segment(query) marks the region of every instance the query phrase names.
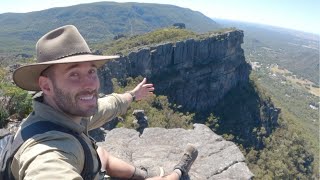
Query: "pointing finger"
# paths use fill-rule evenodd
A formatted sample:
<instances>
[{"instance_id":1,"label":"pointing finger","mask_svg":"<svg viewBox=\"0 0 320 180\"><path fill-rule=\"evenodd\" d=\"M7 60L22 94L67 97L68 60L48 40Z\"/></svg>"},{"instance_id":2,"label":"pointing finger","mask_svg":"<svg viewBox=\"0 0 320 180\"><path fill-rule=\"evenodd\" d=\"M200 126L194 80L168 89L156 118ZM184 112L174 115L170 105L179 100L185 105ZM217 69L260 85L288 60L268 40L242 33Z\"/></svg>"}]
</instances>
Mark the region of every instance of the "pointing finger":
<instances>
[{"instance_id":1,"label":"pointing finger","mask_svg":"<svg viewBox=\"0 0 320 180\"><path fill-rule=\"evenodd\" d=\"M144 78L140 84L140 85L144 85L146 82L146 78Z\"/></svg>"}]
</instances>

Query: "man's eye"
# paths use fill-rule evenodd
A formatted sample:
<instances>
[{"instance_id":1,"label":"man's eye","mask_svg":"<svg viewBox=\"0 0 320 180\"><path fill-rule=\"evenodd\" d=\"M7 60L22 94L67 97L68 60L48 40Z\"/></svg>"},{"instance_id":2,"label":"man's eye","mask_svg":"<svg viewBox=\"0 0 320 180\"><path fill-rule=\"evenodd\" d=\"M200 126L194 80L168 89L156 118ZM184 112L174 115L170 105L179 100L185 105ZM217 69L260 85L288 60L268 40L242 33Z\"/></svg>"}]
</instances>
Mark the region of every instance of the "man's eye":
<instances>
[{"instance_id":1,"label":"man's eye","mask_svg":"<svg viewBox=\"0 0 320 180\"><path fill-rule=\"evenodd\" d=\"M89 74L93 74L96 73L96 69L91 69L90 71L89 69Z\"/></svg>"},{"instance_id":2,"label":"man's eye","mask_svg":"<svg viewBox=\"0 0 320 180\"><path fill-rule=\"evenodd\" d=\"M71 78L72 77L76 77L80 75L77 73L70 73Z\"/></svg>"}]
</instances>

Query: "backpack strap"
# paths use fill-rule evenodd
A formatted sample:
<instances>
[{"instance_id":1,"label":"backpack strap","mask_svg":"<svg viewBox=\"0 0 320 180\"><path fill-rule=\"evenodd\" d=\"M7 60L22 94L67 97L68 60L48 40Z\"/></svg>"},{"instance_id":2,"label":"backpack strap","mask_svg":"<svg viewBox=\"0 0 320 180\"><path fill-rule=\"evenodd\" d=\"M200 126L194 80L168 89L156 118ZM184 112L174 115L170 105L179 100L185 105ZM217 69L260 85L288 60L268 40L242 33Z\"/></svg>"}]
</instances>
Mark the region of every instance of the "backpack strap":
<instances>
[{"instance_id":1,"label":"backpack strap","mask_svg":"<svg viewBox=\"0 0 320 180\"><path fill-rule=\"evenodd\" d=\"M84 150L85 162L83 169L81 173L82 178L87 180L93 179L100 170L101 168L101 164L100 159L98 156L98 161L99 165L96 173L93 171L94 165L92 154L88 145L82 137L81 134L64 127L54 123L47 121L40 121L32 124L22 129L18 133L12 144L12 148L10 152L10 166L6 168L10 168L13 157L18 150L21 145L28 139L38 134L41 134L50 131L58 131L70 134L77 138L78 140L81 144ZM13 177L11 170L10 173L11 177Z\"/></svg>"}]
</instances>

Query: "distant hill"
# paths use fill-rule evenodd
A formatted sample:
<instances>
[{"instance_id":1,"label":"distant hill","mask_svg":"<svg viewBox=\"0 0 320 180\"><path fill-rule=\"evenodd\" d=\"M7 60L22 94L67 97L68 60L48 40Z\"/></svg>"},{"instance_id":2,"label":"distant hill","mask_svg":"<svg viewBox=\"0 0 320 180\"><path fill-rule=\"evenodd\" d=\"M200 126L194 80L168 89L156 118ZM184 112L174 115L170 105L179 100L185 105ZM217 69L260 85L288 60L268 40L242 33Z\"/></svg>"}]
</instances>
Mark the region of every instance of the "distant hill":
<instances>
[{"instance_id":1,"label":"distant hill","mask_svg":"<svg viewBox=\"0 0 320 180\"><path fill-rule=\"evenodd\" d=\"M247 60L254 61L265 64L278 64L282 68L284 68L292 72L300 78L305 78L319 85L320 80L319 77L319 38L317 35L309 33L287 29L264 25L249 23L235 21L215 19L215 21L226 27L235 27L244 30L244 42L243 46Z\"/></svg>"},{"instance_id":2,"label":"distant hill","mask_svg":"<svg viewBox=\"0 0 320 180\"><path fill-rule=\"evenodd\" d=\"M99 3L82 4L68 7L56 8L41 11L26 13L8 13L0 14L0 55L7 53L33 53L35 41L45 33L57 27L68 24L73 24L77 26L82 34L90 43L99 42L112 39L115 35L124 34L135 35L151 31L158 28L171 26L175 23L184 23L187 29L198 32L204 32L213 30L218 28L218 24L201 13L196 11L171 5L135 3L97 2Z\"/></svg>"}]
</instances>

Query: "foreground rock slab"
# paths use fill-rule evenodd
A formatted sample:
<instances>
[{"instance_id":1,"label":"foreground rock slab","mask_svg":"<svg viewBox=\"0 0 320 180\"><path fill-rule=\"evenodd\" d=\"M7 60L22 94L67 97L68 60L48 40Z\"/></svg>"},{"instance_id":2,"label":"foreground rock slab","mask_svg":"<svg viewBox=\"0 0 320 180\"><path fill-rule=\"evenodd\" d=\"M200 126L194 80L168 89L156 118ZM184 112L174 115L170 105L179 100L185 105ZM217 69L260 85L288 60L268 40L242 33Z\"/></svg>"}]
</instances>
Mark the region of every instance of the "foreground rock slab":
<instances>
[{"instance_id":1,"label":"foreground rock slab","mask_svg":"<svg viewBox=\"0 0 320 180\"><path fill-rule=\"evenodd\" d=\"M180 129L146 128L141 135L136 130L121 128L117 128L110 131L99 131L105 134L105 141L98 142L98 145L107 149L111 154L135 165L136 166L142 166L153 171L157 171L161 167L164 169L165 173L170 173L178 162L183 154L184 149L189 142L197 146L199 153L198 157L192 166L188 176L181 178L184 179L198 180L213 179L250 179L254 176L245 163L245 157L234 143L225 140L220 136L217 135L206 126L201 124L195 124L194 129L190 130Z\"/></svg>"}]
</instances>

